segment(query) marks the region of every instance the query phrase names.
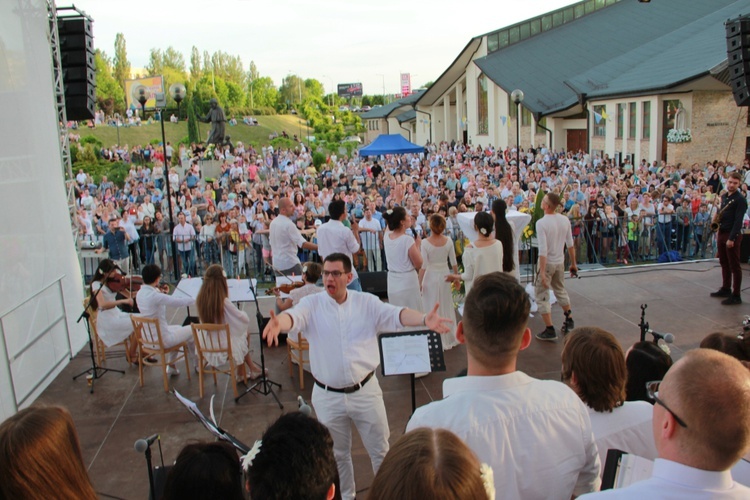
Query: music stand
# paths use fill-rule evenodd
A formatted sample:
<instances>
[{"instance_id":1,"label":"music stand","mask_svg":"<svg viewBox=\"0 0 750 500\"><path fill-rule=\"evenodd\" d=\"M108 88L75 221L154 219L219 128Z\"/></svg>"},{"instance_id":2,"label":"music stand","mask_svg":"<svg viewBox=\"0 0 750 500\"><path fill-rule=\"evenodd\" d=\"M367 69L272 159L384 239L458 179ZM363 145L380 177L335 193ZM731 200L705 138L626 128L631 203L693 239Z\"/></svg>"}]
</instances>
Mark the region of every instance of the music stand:
<instances>
[{"instance_id":1,"label":"music stand","mask_svg":"<svg viewBox=\"0 0 750 500\"><path fill-rule=\"evenodd\" d=\"M196 417L209 432L219 439L226 441L233 445L242 455L247 454L250 448L234 436L223 429L217 424L213 415L213 395L211 401L211 421L200 411L195 403L181 395L175 388L172 392L175 396L185 407L188 411Z\"/></svg>"},{"instance_id":2,"label":"music stand","mask_svg":"<svg viewBox=\"0 0 750 500\"><path fill-rule=\"evenodd\" d=\"M261 376L260 380L250 387L246 389L244 393L235 398L235 403L250 392L255 392L266 396L271 394L279 406L283 411L283 405L274 391L273 386L277 386L280 391L282 388L282 385L269 379L266 374L264 351L264 341L262 337L264 326L264 319L259 307L257 292L257 285L253 286L253 280L248 280L249 284L249 289L252 293L252 298L256 308L256 319L259 331L261 368Z\"/></svg>"},{"instance_id":3,"label":"music stand","mask_svg":"<svg viewBox=\"0 0 750 500\"><path fill-rule=\"evenodd\" d=\"M378 342L380 354L381 372L383 376L401 375L410 374L412 409L412 415L416 409L415 378L416 373L446 371L441 335L430 330L412 330L384 333L378 337Z\"/></svg>"},{"instance_id":4,"label":"music stand","mask_svg":"<svg viewBox=\"0 0 750 500\"><path fill-rule=\"evenodd\" d=\"M99 294L104 286L104 284L111 273L118 268L114 268L104 276L102 284L99 288L90 298L88 303L81 314L76 321L77 324L83 319L85 323L89 344L91 360L91 367L78 374L73 377L73 381L85 374L91 374L91 378L87 378L87 381L90 381L90 393L93 394L94 390L94 381L110 371L117 372L122 374L126 373L122 370L112 369L98 366L96 360L90 326L90 315L89 311L92 302Z\"/></svg>"}]
</instances>

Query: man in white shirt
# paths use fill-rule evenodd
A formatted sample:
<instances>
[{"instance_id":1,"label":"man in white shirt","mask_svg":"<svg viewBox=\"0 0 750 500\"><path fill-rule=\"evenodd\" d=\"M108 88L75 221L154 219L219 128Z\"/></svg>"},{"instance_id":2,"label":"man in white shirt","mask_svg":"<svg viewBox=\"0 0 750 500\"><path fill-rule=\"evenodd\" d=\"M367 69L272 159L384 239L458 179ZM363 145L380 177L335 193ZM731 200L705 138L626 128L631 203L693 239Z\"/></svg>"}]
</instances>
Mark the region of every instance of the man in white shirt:
<instances>
[{"instance_id":1,"label":"man in white shirt","mask_svg":"<svg viewBox=\"0 0 750 500\"><path fill-rule=\"evenodd\" d=\"M307 242L290 218L294 213L295 208L291 199L286 197L279 200L279 214L271 223L269 227L270 234L269 238L272 251L272 262L277 275L287 275L294 274L298 276L302 276L302 266L297 254L297 248L318 250L317 244Z\"/></svg>"},{"instance_id":2,"label":"man in white shirt","mask_svg":"<svg viewBox=\"0 0 750 500\"><path fill-rule=\"evenodd\" d=\"M741 458L750 445L750 372L738 361L725 354L709 349L696 349L688 352L671 367L661 382L649 382L648 387L649 393L655 401L653 409L653 432L659 457L654 463L652 475L649 479L639 481L625 488L604 491L585 498L644 499L713 499L750 499L750 488L734 482L730 470Z\"/></svg>"},{"instance_id":3,"label":"man in white shirt","mask_svg":"<svg viewBox=\"0 0 750 500\"><path fill-rule=\"evenodd\" d=\"M600 464L588 413L584 404L572 390L560 382L534 379L516 369L518 354L531 343L531 332L527 325L530 308L529 295L513 276L498 272L483 275L476 279L466 299L464 315L456 330L456 338L466 345L468 362L467 377L448 378L443 385L443 399L417 409L406 427L407 432L420 427L443 428L452 431L476 453L480 461L492 466L499 499L550 499L569 500L571 496L599 490Z\"/></svg>"},{"instance_id":4,"label":"man in white shirt","mask_svg":"<svg viewBox=\"0 0 750 500\"><path fill-rule=\"evenodd\" d=\"M404 327L419 326L441 333L449 332L450 320L437 316L437 303L429 314L384 303L371 294L347 290L347 285L353 279L351 260L345 254L335 253L328 256L323 267L324 285L327 293L319 293L306 296L292 309L277 316L271 311L271 319L262 334L269 344L278 343L278 334L293 329L303 331L309 343L310 367L316 383L311 398L318 420L329 428L334 441L334 453L338 466L343 500L352 500L356 493L351 452L351 423L356 425L376 473L388 450L389 429L381 390L374 372L379 364L378 333L398 330Z\"/></svg>"},{"instance_id":5,"label":"man in white shirt","mask_svg":"<svg viewBox=\"0 0 750 500\"><path fill-rule=\"evenodd\" d=\"M536 335L537 339L547 341L555 341L558 337L552 322L550 297L549 290L552 289L558 302L564 311L565 317L563 328L563 334L574 329L574 322L572 318L569 297L564 286L565 273L564 266L565 257L564 252L566 244L571 261L570 270L571 276L575 276L578 271L570 221L566 216L556 213L556 208L562 203L558 194L549 193L542 199L542 207L545 216L536 222L539 258L538 264L539 272L535 288L535 294L539 312L542 316L546 326L545 330Z\"/></svg>"},{"instance_id":6,"label":"man in white shirt","mask_svg":"<svg viewBox=\"0 0 750 500\"><path fill-rule=\"evenodd\" d=\"M131 265L133 266L133 270L138 271L140 262L138 254L138 246L139 234L135 225L137 218L131 215L130 210L126 208L123 212L119 225L128 237L128 248L131 259Z\"/></svg>"},{"instance_id":7,"label":"man in white shirt","mask_svg":"<svg viewBox=\"0 0 750 500\"><path fill-rule=\"evenodd\" d=\"M652 460L656 459L657 455L652 428L652 405L645 401L626 401L626 388L628 376L624 351L613 334L596 327L579 327L566 337L562 353L562 381L572 388L586 405L588 410L601 464L605 465L608 449L616 449Z\"/></svg>"},{"instance_id":8,"label":"man in white shirt","mask_svg":"<svg viewBox=\"0 0 750 500\"><path fill-rule=\"evenodd\" d=\"M166 307L188 307L195 304L195 300L189 296L181 297L171 296L161 291L158 286L162 273L161 268L154 264L145 265L142 272L144 284L136 294L136 299L141 316L153 319L158 319L164 347L171 347L186 341L192 346L192 331L190 325L184 326L170 325L166 318ZM169 353L167 361L170 365L167 370L170 376L179 374L179 370L170 361L176 357L179 353ZM187 350L192 351L192 347Z\"/></svg>"},{"instance_id":9,"label":"man in white shirt","mask_svg":"<svg viewBox=\"0 0 750 500\"><path fill-rule=\"evenodd\" d=\"M673 216L675 210L668 196L664 196L659 204L657 208L658 213L657 220L658 224L656 237L658 250L660 255L664 252L671 249L671 236Z\"/></svg>"},{"instance_id":10,"label":"man in white shirt","mask_svg":"<svg viewBox=\"0 0 750 500\"><path fill-rule=\"evenodd\" d=\"M367 263L369 272L382 271L381 247L382 229L381 223L377 220L373 218L372 208L367 204L364 213L364 218L358 223L361 243L366 255Z\"/></svg>"},{"instance_id":11,"label":"man in white shirt","mask_svg":"<svg viewBox=\"0 0 750 500\"><path fill-rule=\"evenodd\" d=\"M335 253L343 253L352 260L352 254L359 252L360 246L359 229L355 219L352 223L351 229L344 226L342 222L346 216L346 203L342 200L333 200L329 206L329 213L330 217L329 221L321 225L317 230L318 255L324 260L329 255ZM354 277L347 287L349 290L362 291L357 271L353 267L352 272Z\"/></svg>"},{"instance_id":12,"label":"man in white shirt","mask_svg":"<svg viewBox=\"0 0 750 500\"><path fill-rule=\"evenodd\" d=\"M193 242L196 236L196 232L192 224L187 224L184 211L178 214L178 223L174 228L173 235L173 239L177 244L177 248L184 271L189 275L195 275L195 260L193 254Z\"/></svg>"}]
</instances>

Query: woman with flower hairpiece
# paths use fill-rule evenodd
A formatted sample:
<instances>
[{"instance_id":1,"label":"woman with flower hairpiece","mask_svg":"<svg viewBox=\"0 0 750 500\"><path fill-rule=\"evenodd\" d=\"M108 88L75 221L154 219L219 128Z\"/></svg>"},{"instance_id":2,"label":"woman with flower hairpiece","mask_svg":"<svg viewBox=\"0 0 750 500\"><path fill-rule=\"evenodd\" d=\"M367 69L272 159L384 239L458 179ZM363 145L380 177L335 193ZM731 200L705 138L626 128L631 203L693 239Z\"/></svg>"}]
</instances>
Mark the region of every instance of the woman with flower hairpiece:
<instances>
[{"instance_id":1,"label":"woman with flower hairpiece","mask_svg":"<svg viewBox=\"0 0 750 500\"><path fill-rule=\"evenodd\" d=\"M458 288L462 279L465 283L466 294L467 296L475 279L482 275L494 272L503 272L503 250L502 243L493 237L494 219L488 212L478 212L474 218L474 225L479 237L474 242L465 248L462 259L464 267L464 272L460 274L450 274L446 276L445 281L454 281Z\"/></svg>"},{"instance_id":2,"label":"woman with flower hairpiece","mask_svg":"<svg viewBox=\"0 0 750 500\"><path fill-rule=\"evenodd\" d=\"M486 464L480 463L476 455L462 440L449 430L442 429L418 428L404 435L391 447L371 485L369 500L388 500L392 499L409 500L436 499L473 500L486 499L495 500L495 488L492 468Z\"/></svg>"},{"instance_id":3,"label":"woman with flower hairpiece","mask_svg":"<svg viewBox=\"0 0 750 500\"><path fill-rule=\"evenodd\" d=\"M261 377L261 368L251 360L249 327L250 321L247 313L235 307L229 299L227 280L220 264L212 264L205 272L201 288L196 299L196 303L201 323L218 324L228 324L230 332L232 356L237 366L247 365L252 380ZM226 357L219 354L206 354L206 362L213 366L219 366L227 362Z\"/></svg>"}]
</instances>

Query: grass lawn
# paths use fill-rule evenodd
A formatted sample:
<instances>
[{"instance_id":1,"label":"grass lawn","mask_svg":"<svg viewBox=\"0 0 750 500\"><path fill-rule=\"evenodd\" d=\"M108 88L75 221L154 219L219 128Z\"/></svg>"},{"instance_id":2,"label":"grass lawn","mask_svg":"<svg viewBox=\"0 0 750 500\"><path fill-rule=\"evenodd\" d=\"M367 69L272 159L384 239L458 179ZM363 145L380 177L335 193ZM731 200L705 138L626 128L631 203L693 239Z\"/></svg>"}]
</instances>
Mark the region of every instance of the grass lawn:
<instances>
[{"instance_id":1,"label":"grass lawn","mask_svg":"<svg viewBox=\"0 0 750 500\"><path fill-rule=\"evenodd\" d=\"M230 136L233 143L242 142L246 144L263 145L269 143L269 134L276 132L280 135L285 130L290 137L296 134L304 138L311 134L304 120L296 115L257 116L258 126L248 126L240 122L235 126L226 126L225 133ZM161 140L161 128L158 122L137 127L119 127L119 143L131 146L148 144L155 139ZM118 143L118 128L110 126L102 125L94 129L80 128L76 131L82 138L91 135L99 139L106 146L111 146ZM187 121L183 121L176 124L165 121L164 125L165 129L166 140L174 145L187 136ZM206 140L211 124L199 123L201 137Z\"/></svg>"}]
</instances>

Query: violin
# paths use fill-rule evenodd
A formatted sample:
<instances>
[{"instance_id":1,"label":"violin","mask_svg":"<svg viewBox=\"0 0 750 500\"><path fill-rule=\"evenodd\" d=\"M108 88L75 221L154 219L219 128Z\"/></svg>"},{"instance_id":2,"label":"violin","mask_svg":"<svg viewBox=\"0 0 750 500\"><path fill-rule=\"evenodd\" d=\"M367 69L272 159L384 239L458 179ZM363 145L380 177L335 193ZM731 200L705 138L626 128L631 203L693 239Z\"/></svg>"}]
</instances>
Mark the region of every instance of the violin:
<instances>
[{"instance_id":1,"label":"violin","mask_svg":"<svg viewBox=\"0 0 750 500\"><path fill-rule=\"evenodd\" d=\"M106 285L112 292L119 293L124 292L122 291L137 292L143 284L143 278L139 276L124 276L117 272L115 272L110 274L106 281Z\"/></svg>"},{"instance_id":2,"label":"violin","mask_svg":"<svg viewBox=\"0 0 750 500\"><path fill-rule=\"evenodd\" d=\"M266 295L275 295L276 291L279 291L288 295L292 290L303 287L306 284L303 282L298 282L296 281L291 283L286 283L266 290Z\"/></svg>"}]
</instances>

